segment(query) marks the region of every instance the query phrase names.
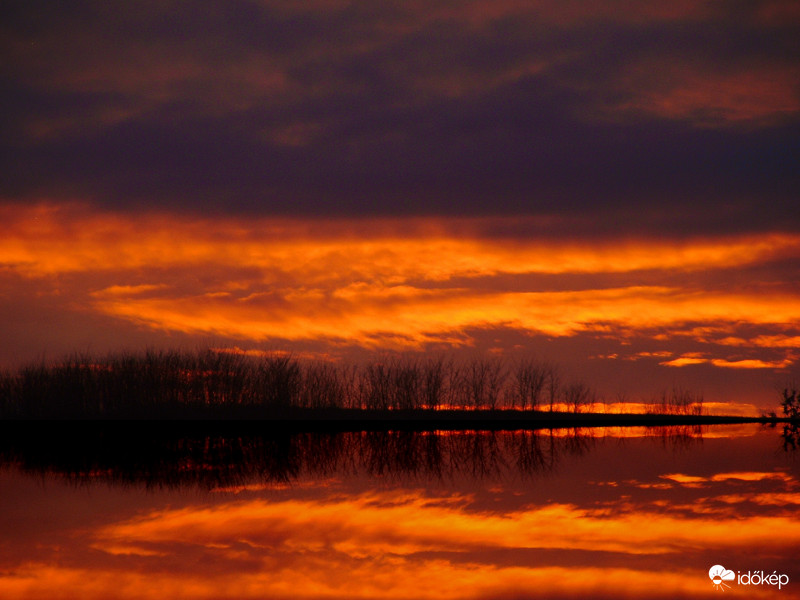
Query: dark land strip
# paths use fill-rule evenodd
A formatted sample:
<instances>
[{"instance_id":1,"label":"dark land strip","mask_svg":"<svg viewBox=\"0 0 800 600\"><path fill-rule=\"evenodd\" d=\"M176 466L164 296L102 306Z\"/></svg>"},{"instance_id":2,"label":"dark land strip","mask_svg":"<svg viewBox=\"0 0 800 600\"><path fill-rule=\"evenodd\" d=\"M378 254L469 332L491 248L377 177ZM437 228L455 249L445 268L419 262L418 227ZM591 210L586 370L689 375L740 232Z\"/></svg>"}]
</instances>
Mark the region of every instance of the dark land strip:
<instances>
[{"instance_id":1,"label":"dark land strip","mask_svg":"<svg viewBox=\"0 0 800 600\"><path fill-rule=\"evenodd\" d=\"M327 409L242 407L232 408L210 407L206 410L193 409L178 411L158 410L153 415L137 411L112 417L90 418L0 418L0 426L4 430L45 426L67 427L78 429L102 425L140 427L146 430L175 427L181 429L223 429L227 431L328 431L332 432L401 430L406 431L469 430L502 431L569 428L582 427L685 426L760 423L765 425L797 422L789 418L768 416L754 417L722 415L577 413L571 412L527 411L510 409L440 410Z\"/></svg>"}]
</instances>

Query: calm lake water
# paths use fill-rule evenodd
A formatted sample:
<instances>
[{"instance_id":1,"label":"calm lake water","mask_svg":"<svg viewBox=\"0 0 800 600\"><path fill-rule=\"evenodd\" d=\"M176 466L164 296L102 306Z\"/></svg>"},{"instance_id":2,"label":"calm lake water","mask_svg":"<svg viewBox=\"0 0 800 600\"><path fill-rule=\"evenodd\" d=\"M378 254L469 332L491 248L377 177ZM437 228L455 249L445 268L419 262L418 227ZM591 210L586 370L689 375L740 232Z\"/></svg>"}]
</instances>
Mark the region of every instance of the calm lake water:
<instances>
[{"instance_id":1,"label":"calm lake water","mask_svg":"<svg viewBox=\"0 0 800 600\"><path fill-rule=\"evenodd\" d=\"M429 598L680 598L715 597L800 598L800 451L785 450L781 431L753 425L694 428L607 428L534 432L351 433L256 436L100 432L72 434L46 442L24 432L3 440L0 454L0 599L18 599ZM714 583L708 571L717 564L732 578Z\"/></svg>"}]
</instances>

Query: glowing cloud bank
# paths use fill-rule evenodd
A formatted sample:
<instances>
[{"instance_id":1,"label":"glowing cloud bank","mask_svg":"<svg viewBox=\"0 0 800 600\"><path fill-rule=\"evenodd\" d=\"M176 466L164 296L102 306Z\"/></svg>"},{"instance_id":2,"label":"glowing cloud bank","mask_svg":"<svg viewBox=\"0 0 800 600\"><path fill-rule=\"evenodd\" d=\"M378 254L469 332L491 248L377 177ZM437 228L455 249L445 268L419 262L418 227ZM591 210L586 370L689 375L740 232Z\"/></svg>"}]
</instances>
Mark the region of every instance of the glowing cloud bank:
<instances>
[{"instance_id":1,"label":"glowing cloud bank","mask_svg":"<svg viewBox=\"0 0 800 600\"><path fill-rule=\"evenodd\" d=\"M669 367L703 364L729 369L785 369L797 360L800 297L791 285L755 279L748 286L730 287L725 280L732 274L778 265L800 256L800 235L785 233L680 239L609 239L581 240L523 235L534 220L416 218L398 219L259 219L182 217L167 213L147 213L136 216L43 204L35 207L3 206L0 257L5 281L26 282L36 296L58 297L66 310L111 317L153 329L261 342L309 340L374 348L416 348L472 344L470 330L497 328L556 338L586 334L621 340L638 336L655 340L686 339L727 349L727 353L657 351L650 354ZM742 356L742 350L763 353ZM637 360L649 353L628 357Z\"/></svg>"}]
</instances>

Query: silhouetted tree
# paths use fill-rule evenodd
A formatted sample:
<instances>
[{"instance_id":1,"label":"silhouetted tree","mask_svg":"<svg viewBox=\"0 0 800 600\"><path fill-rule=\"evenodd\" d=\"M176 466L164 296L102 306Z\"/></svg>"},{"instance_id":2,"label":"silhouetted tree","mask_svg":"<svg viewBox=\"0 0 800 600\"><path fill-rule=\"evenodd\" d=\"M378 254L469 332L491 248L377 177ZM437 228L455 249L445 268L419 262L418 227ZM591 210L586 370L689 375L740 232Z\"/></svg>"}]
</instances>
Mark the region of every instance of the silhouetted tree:
<instances>
[{"instance_id":1,"label":"silhouetted tree","mask_svg":"<svg viewBox=\"0 0 800 600\"><path fill-rule=\"evenodd\" d=\"M533 410L538 409L541 395L545 387L549 368L545 365L537 363L529 359L524 359L517 364L512 377L512 386L510 391L511 405L512 409L517 406L524 410L529 408Z\"/></svg>"},{"instance_id":2,"label":"silhouetted tree","mask_svg":"<svg viewBox=\"0 0 800 600\"><path fill-rule=\"evenodd\" d=\"M783 400L781 404L784 415L794 419L800 417L800 395L795 386L788 387L783 390Z\"/></svg>"}]
</instances>

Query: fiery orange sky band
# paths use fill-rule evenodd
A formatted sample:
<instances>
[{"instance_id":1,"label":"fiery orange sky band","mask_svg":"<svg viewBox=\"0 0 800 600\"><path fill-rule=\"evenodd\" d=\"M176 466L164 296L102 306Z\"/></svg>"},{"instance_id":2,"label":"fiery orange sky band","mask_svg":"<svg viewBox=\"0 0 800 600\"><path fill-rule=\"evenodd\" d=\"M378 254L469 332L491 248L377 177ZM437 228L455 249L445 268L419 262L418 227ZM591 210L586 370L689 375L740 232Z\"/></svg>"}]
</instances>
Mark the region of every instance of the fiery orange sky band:
<instances>
[{"instance_id":1,"label":"fiery orange sky band","mask_svg":"<svg viewBox=\"0 0 800 600\"><path fill-rule=\"evenodd\" d=\"M359 219L215 218L151 212L135 215L98 211L80 203L65 206L43 203L36 206L7 205L0 207L0 258L6 299L49 298L66 312L107 317L148 330L219 338L237 343L283 344L301 341L319 344L319 348L353 345L374 350L418 350L473 346L473 330L495 329L557 339L588 335L624 345L634 338L652 341L649 350L602 355L607 360L657 359L664 368L703 365L724 369L791 371L800 355L800 295L790 282L782 281L769 269L800 257L800 235L783 232L676 239L598 237L591 240L500 235L492 232L512 227L524 232L525 220L448 218ZM748 285L730 286L730 278L745 278ZM666 350L664 343L682 341ZM496 351L504 349L501 334Z\"/></svg>"}]
</instances>

